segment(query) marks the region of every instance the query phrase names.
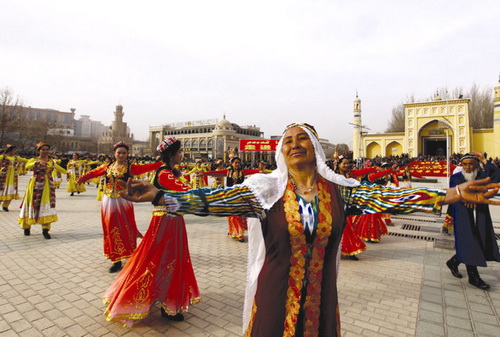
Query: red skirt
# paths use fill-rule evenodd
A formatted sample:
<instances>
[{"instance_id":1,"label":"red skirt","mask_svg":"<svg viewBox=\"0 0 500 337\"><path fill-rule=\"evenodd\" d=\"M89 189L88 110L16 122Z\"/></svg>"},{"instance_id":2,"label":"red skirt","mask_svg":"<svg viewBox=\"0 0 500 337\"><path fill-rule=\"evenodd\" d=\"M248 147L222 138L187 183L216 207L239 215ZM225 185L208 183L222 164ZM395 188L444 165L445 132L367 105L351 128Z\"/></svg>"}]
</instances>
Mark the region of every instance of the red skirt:
<instances>
[{"instance_id":1,"label":"red skirt","mask_svg":"<svg viewBox=\"0 0 500 337\"><path fill-rule=\"evenodd\" d=\"M366 241L380 241L381 237L382 236L388 233L386 225L384 219L384 214L380 213L374 214L367 214L356 217L354 226L357 236Z\"/></svg>"},{"instance_id":2,"label":"red skirt","mask_svg":"<svg viewBox=\"0 0 500 337\"><path fill-rule=\"evenodd\" d=\"M349 256L358 254L362 252L366 249L366 244L358 237L353 228L353 224L357 216L349 216L346 220L346 225L343 232L341 244L341 249L342 255Z\"/></svg>"},{"instance_id":3,"label":"red skirt","mask_svg":"<svg viewBox=\"0 0 500 337\"><path fill-rule=\"evenodd\" d=\"M231 237L239 239L243 239L244 237L244 231L247 230L247 221L245 217L241 216L229 216L228 219L228 233Z\"/></svg>"},{"instance_id":4,"label":"red skirt","mask_svg":"<svg viewBox=\"0 0 500 337\"><path fill-rule=\"evenodd\" d=\"M141 239L142 235L138 230L136 225L133 204L129 201L122 198L111 198L104 194L102 202L101 211L104 245L104 256L109 259L114 263L129 258L137 247L136 241L138 237Z\"/></svg>"},{"instance_id":5,"label":"red skirt","mask_svg":"<svg viewBox=\"0 0 500 337\"><path fill-rule=\"evenodd\" d=\"M186 312L190 304L201 301L198 287L190 257L185 223L183 217L166 217L165 212L155 211L148 230L137 249L105 293L104 302L108 307L105 313L108 321L117 321L129 327L147 316L151 306L155 301L159 301L168 314L173 315L179 312Z\"/></svg>"}]
</instances>

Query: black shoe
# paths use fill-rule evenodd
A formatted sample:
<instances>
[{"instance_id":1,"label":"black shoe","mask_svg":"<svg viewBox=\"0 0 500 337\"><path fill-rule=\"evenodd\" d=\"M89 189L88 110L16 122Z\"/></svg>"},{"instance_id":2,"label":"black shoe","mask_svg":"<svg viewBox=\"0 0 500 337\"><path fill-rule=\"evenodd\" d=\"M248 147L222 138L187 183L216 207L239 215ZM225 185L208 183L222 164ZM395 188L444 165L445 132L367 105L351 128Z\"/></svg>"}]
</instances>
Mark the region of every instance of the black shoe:
<instances>
[{"instance_id":1,"label":"black shoe","mask_svg":"<svg viewBox=\"0 0 500 337\"><path fill-rule=\"evenodd\" d=\"M74 192L73 191L70 195L70 196L74 196Z\"/></svg>"},{"instance_id":2,"label":"black shoe","mask_svg":"<svg viewBox=\"0 0 500 337\"><path fill-rule=\"evenodd\" d=\"M28 228L26 229L24 229L24 235L26 236L30 236L30 229Z\"/></svg>"},{"instance_id":3,"label":"black shoe","mask_svg":"<svg viewBox=\"0 0 500 337\"><path fill-rule=\"evenodd\" d=\"M453 276L457 278L461 278L463 277L461 273L460 273L458 269L458 265L455 263L454 262L453 258L446 262L447 267L449 268Z\"/></svg>"},{"instance_id":4,"label":"black shoe","mask_svg":"<svg viewBox=\"0 0 500 337\"><path fill-rule=\"evenodd\" d=\"M246 241L244 240L246 239L242 238L238 240L239 242L243 243Z\"/></svg>"},{"instance_id":5,"label":"black shoe","mask_svg":"<svg viewBox=\"0 0 500 337\"><path fill-rule=\"evenodd\" d=\"M360 259L355 255L351 255L347 257L351 260L357 261Z\"/></svg>"},{"instance_id":6,"label":"black shoe","mask_svg":"<svg viewBox=\"0 0 500 337\"><path fill-rule=\"evenodd\" d=\"M113 264L109 269L109 273L114 273L120 271L122 268L122 263L123 262L119 261L114 263Z\"/></svg>"},{"instance_id":7,"label":"black shoe","mask_svg":"<svg viewBox=\"0 0 500 337\"><path fill-rule=\"evenodd\" d=\"M42 233L45 239L51 239L51 237L49 233L49 230L48 229L44 229L43 228Z\"/></svg>"},{"instance_id":8,"label":"black shoe","mask_svg":"<svg viewBox=\"0 0 500 337\"><path fill-rule=\"evenodd\" d=\"M9 212L9 209L7 207L3 207L3 211L8 212Z\"/></svg>"},{"instance_id":9,"label":"black shoe","mask_svg":"<svg viewBox=\"0 0 500 337\"><path fill-rule=\"evenodd\" d=\"M472 277L474 278L469 277L469 283L474 286L482 290L488 290L490 289L490 285L489 285L483 281L480 277Z\"/></svg>"},{"instance_id":10,"label":"black shoe","mask_svg":"<svg viewBox=\"0 0 500 337\"><path fill-rule=\"evenodd\" d=\"M163 307L161 307L161 315L169 320L176 321L184 321L184 317L183 314L179 313L178 313L175 315L171 315L167 314Z\"/></svg>"}]
</instances>

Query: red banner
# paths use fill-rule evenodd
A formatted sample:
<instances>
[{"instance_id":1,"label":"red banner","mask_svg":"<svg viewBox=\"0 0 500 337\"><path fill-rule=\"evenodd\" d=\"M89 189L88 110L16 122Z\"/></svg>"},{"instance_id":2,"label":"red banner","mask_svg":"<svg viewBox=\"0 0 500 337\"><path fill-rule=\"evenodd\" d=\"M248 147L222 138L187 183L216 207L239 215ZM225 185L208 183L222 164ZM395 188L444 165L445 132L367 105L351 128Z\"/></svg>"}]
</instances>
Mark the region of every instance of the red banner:
<instances>
[{"instance_id":1,"label":"red banner","mask_svg":"<svg viewBox=\"0 0 500 337\"><path fill-rule=\"evenodd\" d=\"M246 140L240 139L239 141L239 145L240 151L276 151L277 143L278 145L279 140L263 140L265 139L259 140Z\"/></svg>"},{"instance_id":2,"label":"red banner","mask_svg":"<svg viewBox=\"0 0 500 337\"><path fill-rule=\"evenodd\" d=\"M411 171L419 174L423 176L427 176L446 177L447 173L446 169L447 163L446 161L414 161L408 164L411 167ZM450 176L456 166L450 162Z\"/></svg>"}]
</instances>

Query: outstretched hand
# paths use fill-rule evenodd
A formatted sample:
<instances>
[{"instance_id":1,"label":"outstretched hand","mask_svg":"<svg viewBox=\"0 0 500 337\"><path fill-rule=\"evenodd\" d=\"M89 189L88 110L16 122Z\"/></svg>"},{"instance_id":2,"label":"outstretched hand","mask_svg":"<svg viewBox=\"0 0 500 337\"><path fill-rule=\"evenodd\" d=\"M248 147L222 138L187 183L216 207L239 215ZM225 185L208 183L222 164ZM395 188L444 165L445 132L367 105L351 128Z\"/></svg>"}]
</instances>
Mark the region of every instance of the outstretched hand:
<instances>
[{"instance_id":1,"label":"outstretched hand","mask_svg":"<svg viewBox=\"0 0 500 337\"><path fill-rule=\"evenodd\" d=\"M158 191L156 187L150 183L142 180L137 180L129 178L127 182L120 181L119 184L125 189L119 194L125 199L134 202L149 202L153 201Z\"/></svg>"},{"instance_id":2,"label":"outstretched hand","mask_svg":"<svg viewBox=\"0 0 500 337\"><path fill-rule=\"evenodd\" d=\"M463 202L468 203L479 203L496 205L500 205L500 201L496 201L491 199L496 195L500 188L500 184L496 183L490 183L490 177L482 179L466 182L459 185L455 186L455 188L449 188L445 199L445 203Z\"/></svg>"}]
</instances>

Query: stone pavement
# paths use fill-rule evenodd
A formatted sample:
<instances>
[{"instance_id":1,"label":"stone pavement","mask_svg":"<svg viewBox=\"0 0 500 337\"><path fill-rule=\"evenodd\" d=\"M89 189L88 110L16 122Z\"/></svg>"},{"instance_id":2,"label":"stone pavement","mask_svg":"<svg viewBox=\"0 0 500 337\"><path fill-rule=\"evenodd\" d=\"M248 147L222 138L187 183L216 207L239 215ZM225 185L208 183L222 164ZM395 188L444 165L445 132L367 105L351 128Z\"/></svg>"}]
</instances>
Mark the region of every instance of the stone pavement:
<instances>
[{"instance_id":1,"label":"stone pavement","mask_svg":"<svg viewBox=\"0 0 500 337\"><path fill-rule=\"evenodd\" d=\"M143 322L131 329L106 321L102 313L104 309L101 297L116 275L107 273L110 264L102 255L102 234L99 209L100 203L95 201L96 189L90 184L86 193L70 197L63 184L57 195L58 222L53 224L51 241L43 239L39 225L33 227L31 236L25 237L16 224L21 200L13 201L10 212L0 212L0 336L194 336L240 336L245 277L247 246L227 237L227 227L225 218L186 216L191 256L203 301L192 306L184 322L170 322L161 318L158 304ZM361 261L340 260L339 294L342 324L342 336L420 336L500 336L500 264L490 263L487 268L480 268L481 276L493 287L487 293L469 285L466 277L460 280L453 277L444 263L454 253L450 249L436 248L433 239L442 238L439 230L443 218L421 213L417 215L394 217L395 227L389 227L391 235L385 236L380 243L368 244L367 250L359 255ZM138 228L145 233L151 216L151 204L135 204ZM500 206L493 211L493 219L500 222ZM20 180L23 193L28 177L24 175ZM495 229L500 232L499 222Z\"/></svg>"}]
</instances>

